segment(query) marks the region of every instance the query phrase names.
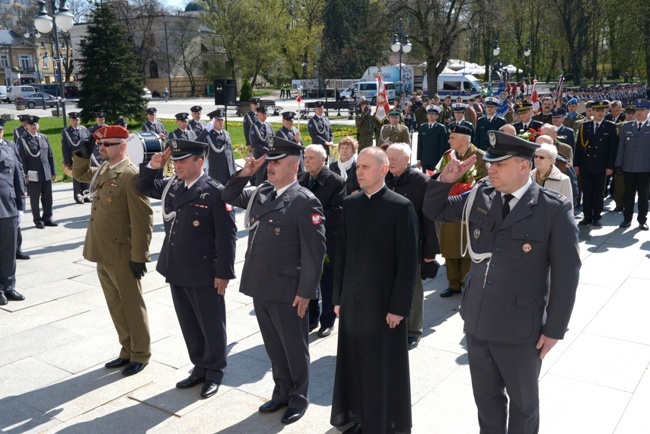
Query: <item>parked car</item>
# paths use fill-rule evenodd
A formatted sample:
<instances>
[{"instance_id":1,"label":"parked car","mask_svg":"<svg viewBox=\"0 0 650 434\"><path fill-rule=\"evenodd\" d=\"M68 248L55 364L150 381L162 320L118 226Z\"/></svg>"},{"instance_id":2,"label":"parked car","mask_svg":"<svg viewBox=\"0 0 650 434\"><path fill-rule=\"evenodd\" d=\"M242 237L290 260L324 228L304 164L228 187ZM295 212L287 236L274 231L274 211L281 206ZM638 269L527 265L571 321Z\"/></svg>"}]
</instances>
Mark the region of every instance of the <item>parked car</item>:
<instances>
[{"instance_id":1,"label":"parked car","mask_svg":"<svg viewBox=\"0 0 650 434\"><path fill-rule=\"evenodd\" d=\"M151 99L152 97L152 92L146 87L144 87L143 90L143 97L146 99Z\"/></svg>"},{"instance_id":2,"label":"parked car","mask_svg":"<svg viewBox=\"0 0 650 434\"><path fill-rule=\"evenodd\" d=\"M17 85L12 87L8 89L7 98L7 102L11 102L15 101L17 97L21 96L26 93L32 93L36 92L35 88L30 85Z\"/></svg>"},{"instance_id":3,"label":"parked car","mask_svg":"<svg viewBox=\"0 0 650 434\"><path fill-rule=\"evenodd\" d=\"M47 93L39 92L30 93L24 94L16 98L15 101L18 104L22 103L28 108L34 108L43 105L43 99L47 107L53 107L57 106L59 99Z\"/></svg>"},{"instance_id":4,"label":"parked car","mask_svg":"<svg viewBox=\"0 0 650 434\"><path fill-rule=\"evenodd\" d=\"M4 102L7 101L8 97L8 90L7 86L0 85L0 102Z\"/></svg>"}]
</instances>

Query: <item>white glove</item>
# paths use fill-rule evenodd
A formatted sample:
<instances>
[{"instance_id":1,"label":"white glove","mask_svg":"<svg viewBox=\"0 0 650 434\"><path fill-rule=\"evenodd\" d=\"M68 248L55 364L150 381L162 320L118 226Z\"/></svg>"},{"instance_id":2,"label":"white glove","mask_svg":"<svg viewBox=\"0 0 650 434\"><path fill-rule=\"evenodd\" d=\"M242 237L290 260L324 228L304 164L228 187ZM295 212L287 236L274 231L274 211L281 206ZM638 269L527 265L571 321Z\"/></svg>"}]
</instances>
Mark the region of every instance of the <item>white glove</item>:
<instances>
[{"instance_id":1,"label":"white glove","mask_svg":"<svg viewBox=\"0 0 650 434\"><path fill-rule=\"evenodd\" d=\"M18 224L20 224L21 223L24 212L23 210L18 210Z\"/></svg>"},{"instance_id":2,"label":"white glove","mask_svg":"<svg viewBox=\"0 0 650 434\"><path fill-rule=\"evenodd\" d=\"M205 128L209 132L214 129L214 125L215 121L216 118L214 118L209 121L211 122L208 122Z\"/></svg>"}]
</instances>

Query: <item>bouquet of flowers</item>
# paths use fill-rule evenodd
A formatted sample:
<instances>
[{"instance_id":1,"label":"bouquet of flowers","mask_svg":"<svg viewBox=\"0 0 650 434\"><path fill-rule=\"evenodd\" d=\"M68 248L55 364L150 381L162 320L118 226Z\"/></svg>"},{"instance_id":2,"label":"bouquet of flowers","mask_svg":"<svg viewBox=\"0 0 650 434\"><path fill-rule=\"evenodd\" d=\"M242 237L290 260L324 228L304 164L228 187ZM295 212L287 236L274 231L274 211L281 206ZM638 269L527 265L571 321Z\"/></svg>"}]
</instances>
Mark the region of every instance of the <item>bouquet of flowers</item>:
<instances>
[{"instance_id":1,"label":"bouquet of flowers","mask_svg":"<svg viewBox=\"0 0 650 434\"><path fill-rule=\"evenodd\" d=\"M541 130L537 130L531 127L527 131L523 131L523 130L518 133L517 136L518 137L531 142L535 142L537 138L541 133Z\"/></svg>"}]
</instances>

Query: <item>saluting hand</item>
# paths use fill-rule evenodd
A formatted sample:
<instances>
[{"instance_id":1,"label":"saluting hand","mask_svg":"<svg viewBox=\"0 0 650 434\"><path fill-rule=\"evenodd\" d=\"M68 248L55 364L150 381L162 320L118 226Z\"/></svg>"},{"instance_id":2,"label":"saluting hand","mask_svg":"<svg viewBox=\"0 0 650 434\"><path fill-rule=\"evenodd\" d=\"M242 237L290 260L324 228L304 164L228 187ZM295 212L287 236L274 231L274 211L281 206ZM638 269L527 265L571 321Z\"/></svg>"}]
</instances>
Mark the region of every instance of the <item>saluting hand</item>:
<instances>
[{"instance_id":1,"label":"saluting hand","mask_svg":"<svg viewBox=\"0 0 650 434\"><path fill-rule=\"evenodd\" d=\"M215 278L214 281L214 286L217 291L219 295L225 295L225 292L227 285L228 287L229 279L225 279Z\"/></svg>"},{"instance_id":2,"label":"saluting hand","mask_svg":"<svg viewBox=\"0 0 650 434\"><path fill-rule=\"evenodd\" d=\"M249 177L256 173L263 164L266 158L266 155L262 155L260 158L256 159L252 157L245 158L245 164L242 170L238 174L238 176Z\"/></svg>"},{"instance_id":3,"label":"saluting hand","mask_svg":"<svg viewBox=\"0 0 650 434\"><path fill-rule=\"evenodd\" d=\"M172 152L172 148L168 148L163 152L159 152L154 154L151 159L150 164L152 169L158 170L165 166Z\"/></svg>"},{"instance_id":4,"label":"saluting hand","mask_svg":"<svg viewBox=\"0 0 650 434\"><path fill-rule=\"evenodd\" d=\"M297 313L300 318L303 318L305 314L310 301L310 299L308 298L303 298L299 296L295 296L294 300L292 304L293 307L297 307Z\"/></svg>"},{"instance_id":5,"label":"saluting hand","mask_svg":"<svg viewBox=\"0 0 650 434\"><path fill-rule=\"evenodd\" d=\"M439 181L447 183L454 183L458 180L469 170L473 167L477 159L476 155L473 155L466 160L460 161L453 159L449 161L443 170L439 178L438 177Z\"/></svg>"}]
</instances>

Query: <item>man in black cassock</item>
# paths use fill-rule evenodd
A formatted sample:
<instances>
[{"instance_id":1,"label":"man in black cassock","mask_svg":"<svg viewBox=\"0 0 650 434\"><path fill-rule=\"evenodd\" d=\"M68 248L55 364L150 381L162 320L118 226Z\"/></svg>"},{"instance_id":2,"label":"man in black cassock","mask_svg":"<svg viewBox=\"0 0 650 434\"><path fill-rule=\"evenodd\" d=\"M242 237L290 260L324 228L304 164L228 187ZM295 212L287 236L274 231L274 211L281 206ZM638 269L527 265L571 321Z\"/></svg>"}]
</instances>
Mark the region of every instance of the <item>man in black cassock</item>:
<instances>
[{"instance_id":1,"label":"man in black cassock","mask_svg":"<svg viewBox=\"0 0 650 434\"><path fill-rule=\"evenodd\" d=\"M411 408L409 366L407 339L407 324L403 319L409 315L417 271L418 220L411 201L385 187L384 180L388 170L388 157L379 147L368 147L360 153L357 162L357 177L363 192L346 197L340 222L334 273L333 303L340 318L337 360L331 420L333 427L348 427L344 433L408 433L411 429Z\"/></svg>"}]
</instances>

